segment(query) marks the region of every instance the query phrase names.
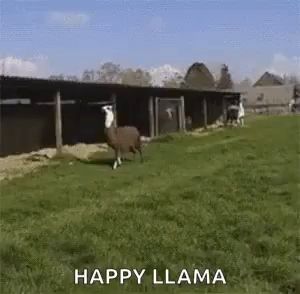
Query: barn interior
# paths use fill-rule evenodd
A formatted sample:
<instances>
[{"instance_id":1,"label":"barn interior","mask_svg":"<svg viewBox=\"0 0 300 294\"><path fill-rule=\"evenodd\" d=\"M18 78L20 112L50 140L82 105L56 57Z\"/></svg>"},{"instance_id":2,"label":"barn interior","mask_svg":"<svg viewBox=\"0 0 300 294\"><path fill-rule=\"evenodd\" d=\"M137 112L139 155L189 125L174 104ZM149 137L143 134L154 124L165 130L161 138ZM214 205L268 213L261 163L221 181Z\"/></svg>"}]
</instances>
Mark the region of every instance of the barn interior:
<instances>
[{"instance_id":1,"label":"barn interior","mask_svg":"<svg viewBox=\"0 0 300 294\"><path fill-rule=\"evenodd\" d=\"M187 128L186 119L189 118L189 128L205 127L226 115L224 107L230 99L239 99L241 93L222 90L149 87L133 86L118 84L102 84L93 82L81 82L2 76L0 78L1 94L0 98L1 116L0 156L30 152L44 148L57 147L58 141L62 144L73 145L77 143L99 143L105 141L104 132L104 115L101 111L101 105L110 103L115 106L118 126L133 125L137 127L143 136L152 137L165 133L183 130ZM60 110L61 126L61 140L57 140L57 109ZM59 108L56 104L59 95Z\"/></svg>"}]
</instances>

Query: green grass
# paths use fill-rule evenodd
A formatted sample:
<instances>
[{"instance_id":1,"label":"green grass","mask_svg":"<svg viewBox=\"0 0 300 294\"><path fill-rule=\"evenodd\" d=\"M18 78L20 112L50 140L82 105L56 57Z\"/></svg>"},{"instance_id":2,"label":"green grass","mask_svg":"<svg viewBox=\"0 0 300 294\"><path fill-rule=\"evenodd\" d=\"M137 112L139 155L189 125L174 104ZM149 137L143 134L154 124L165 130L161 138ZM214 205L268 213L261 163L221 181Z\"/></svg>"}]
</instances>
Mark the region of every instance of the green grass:
<instances>
[{"instance_id":1,"label":"green grass","mask_svg":"<svg viewBox=\"0 0 300 294\"><path fill-rule=\"evenodd\" d=\"M89 162L74 161L71 166L68 160L62 160L60 164L42 168L39 172L1 184L1 293L109 293L129 291L133 292L218 293L288 293L297 284L300 262L299 243L299 117L282 117L251 119L248 127L229 129L202 137L182 136L170 136L149 145L145 150L145 163L126 161L120 169L113 171L109 165L110 154L102 154ZM133 279L122 286L115 284L109 285L73 286L74 268L146 268L148 272L155 268L160 271L168 267L174 274L184 268L189 269L197 268L222 269L228 285L164 286L153 286L148 274L142 285L137 285Z\"/></svg>"}]
</instances>

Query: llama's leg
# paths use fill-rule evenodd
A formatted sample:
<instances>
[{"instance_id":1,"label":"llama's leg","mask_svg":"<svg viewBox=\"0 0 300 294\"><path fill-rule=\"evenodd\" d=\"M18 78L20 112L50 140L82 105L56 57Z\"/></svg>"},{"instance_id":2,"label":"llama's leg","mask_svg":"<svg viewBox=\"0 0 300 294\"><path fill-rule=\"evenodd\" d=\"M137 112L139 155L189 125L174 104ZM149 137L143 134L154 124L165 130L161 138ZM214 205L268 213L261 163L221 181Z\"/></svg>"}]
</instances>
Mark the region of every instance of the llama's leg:
<instances>
[{"instance_id":1,"label":"llama's leg","mask_svg":"<svg viewBox=\"0 0 300 294\"><path fill-rule=\"evenodd\" d=\"M137 143L136 141L135 150L136 150L138 151L140 155L140 159L141 163L144 161L142 151L142 144L141 137L139 137Z\"/></svg>"},{"instance_id":2,"label":"llama's leg","mask_svg":"<svg viewBox=\"0 0 300 294\"><path fill-rule=\"evenodd\" d=\"M144 161L141 147L140 147L137 149L140 155L140 161L143 162Z\"/></svg>"},{"instance_id":3,"label":"llama's leg","mask_svg":"<svg viewBox=\"0 0 300 294\"><path fill-rule=\"evenodd\" d=\"M119 167L122 163L121 157L118 157L117 160Z\"/></svg>"},{"instance_id":4,"label":"llama's leg","mask_svg":"<svg viewBox=\"0 0 300 294\"><path fill-rule=\"evenodd\" d=\"M133 161L135 161L136 150L135 147L130 147L130 151L133 155Z\"/></svg>"},{"instance_id":5,"label":"llama's leg","mask_svg":"<svg viewBox=\"0 0 300 294\"><path fill-rule=\"evenodd\" d=\"M120 154L119 150L115 150L115 158L113 166L113 169L116 169L118 166L120 159Z\"/></svg>"},{"instance_id":6,"label":"llama's leg","mask_svg":"<svg viewBox=\"0 0 300 294\"><path fill-rule=\"evenodd\" d=\"M123 154L122 155L121 151L119 151L117 157L117 161L119 166L121 166L122 162L121 158Z\"/></svg>"},{"instance_id":7,"label":"llama's leg","mask_svg":"<svg viewBox=\"0 0 300 294\"><path fill-rule=\"evenodd\" d=\"M115 170L117 168L118 164L117 160L116 159L114 160L113 169Z\"/></svg>"},{"instance_id":8,"label":"llama's leg","mask_svg":"<svg viewBox=\"0 0 300 294\"><path fill-rule=\"evenodd\" d=\"M241 126L244 126L244 118L239 119L241 120Z\"/></svg>"}]
</instances>

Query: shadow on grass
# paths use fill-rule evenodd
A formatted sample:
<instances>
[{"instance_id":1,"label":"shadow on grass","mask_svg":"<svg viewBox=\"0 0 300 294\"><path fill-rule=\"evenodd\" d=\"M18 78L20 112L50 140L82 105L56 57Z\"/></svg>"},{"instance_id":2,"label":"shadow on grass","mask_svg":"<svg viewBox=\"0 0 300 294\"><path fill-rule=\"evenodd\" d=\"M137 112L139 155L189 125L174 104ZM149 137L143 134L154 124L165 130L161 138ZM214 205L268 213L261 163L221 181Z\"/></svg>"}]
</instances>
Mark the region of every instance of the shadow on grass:
<instances>
[{"instance_id":1,"label":"shadow on grass","mask_svg":"<svg viewBox=\"0 0 300 294\"><path fill-rule=\"evenodd\" d=\"M77 161L86 164L99 165L108 166L112 166L114 162L114 157L100 157L92 156L86 159L77 158ZM134 162L134 159L124 158L123 157L122 162Z\"/></svg>"},{"instance_id":2,"label":"shadow on grass","mask_svg":"<svg viewBox=\"0 0 300 294\"><path fill-rule=\"evenodd\" d=\"M88 159L83 159L77 158L77 161L81 163L87 164L98 165L111 166L113 163L113 159L107 158Z\"/></svg>"},{"instance_id":3,"label":"shadow on grass","mask_svg":"<svg viewBox=\"0 0 300 294\"><path fill-rule=\"evenodd\" d=\"M52 159L53 161L66 162L77 162L85 164L92 165L104 166L112 168L114 161L114 154L99 152L98 151L91 154L86 158L79 157L72 154L68 153L65 152L60 154L56 154ZM135 156L135 158L129 154L122 158L122 163L130 163L139 162L140 160L138 155Z\"/></svg>"}]
</instances>

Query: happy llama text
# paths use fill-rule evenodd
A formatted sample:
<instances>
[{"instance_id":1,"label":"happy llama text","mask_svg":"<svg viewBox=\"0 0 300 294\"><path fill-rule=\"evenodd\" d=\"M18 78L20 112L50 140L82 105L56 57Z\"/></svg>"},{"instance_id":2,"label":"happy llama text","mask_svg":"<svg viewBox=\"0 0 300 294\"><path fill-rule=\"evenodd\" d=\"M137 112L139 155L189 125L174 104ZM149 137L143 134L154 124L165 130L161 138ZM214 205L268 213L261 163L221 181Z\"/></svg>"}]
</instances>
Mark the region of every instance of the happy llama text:
<instances>
[{"instance_id":1,"label":"happy llama text","mask_svg":"<svg viewBox=\"0 0 300 294\"><path fill-rule=\"evenodd\" d=\"M149 274L146 271L146 269L136 270L138 269L118 269L120 270L112 269L108 269L104 270L96 269L92 270L85 269L81 270L75 269L74 276L74 284L84 284L88 285L95 284L109 284L114 281L118 283L123 284L128 280L133 279L138 284L143 284L143 277ZM154 285L173 284L219 284L226 284L225 277L221 269L213 272L208 269L201 271L197 269L190 271L183 269L180 273L176 274L171 274L167 268L164 272L164 278L163 275L158 274L158 272L155 268L150 274L152 276L152 282Z\"/></svg>"}]
</instances>

